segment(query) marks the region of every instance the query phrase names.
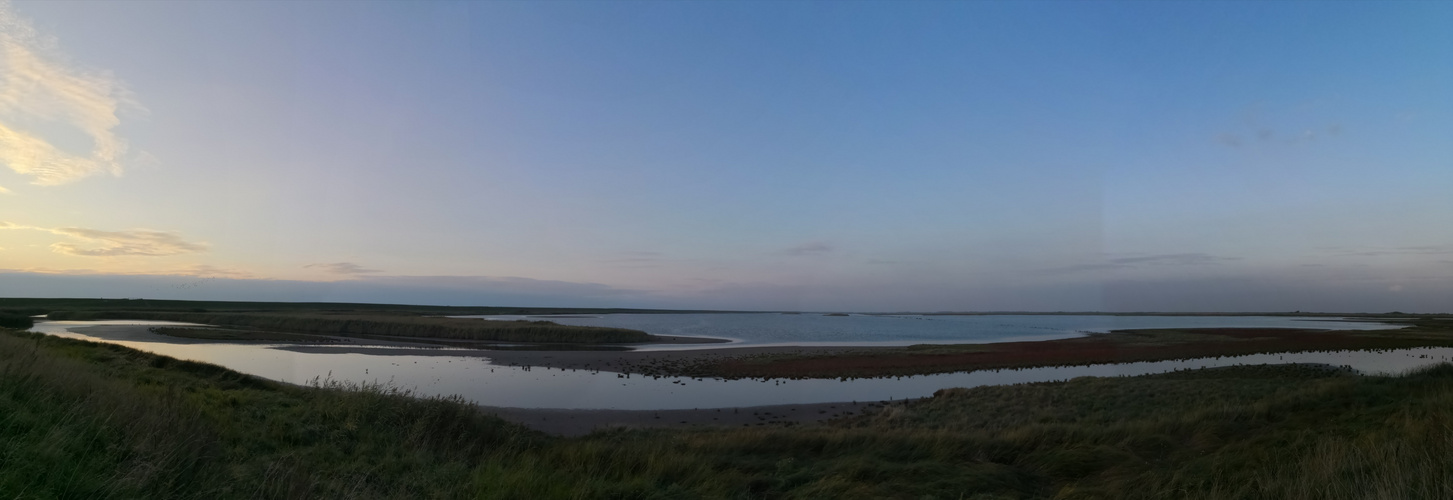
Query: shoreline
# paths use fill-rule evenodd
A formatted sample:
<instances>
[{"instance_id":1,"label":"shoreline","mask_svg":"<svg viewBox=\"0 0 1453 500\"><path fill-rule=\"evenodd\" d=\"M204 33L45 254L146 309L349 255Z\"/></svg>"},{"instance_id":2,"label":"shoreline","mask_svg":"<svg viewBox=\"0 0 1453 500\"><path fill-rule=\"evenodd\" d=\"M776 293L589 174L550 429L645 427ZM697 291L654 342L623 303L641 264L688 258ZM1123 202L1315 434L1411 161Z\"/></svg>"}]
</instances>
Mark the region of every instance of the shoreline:
<instances>
[{"instance_id":1,"label":"shoreline","mask_svg":"<svg viewBox=\"0 0 1453 500\"><path fill-rule=\"evenodd\" d=\"M1453 346L1453 331L1414 328L1409 331L1262 329L1130 330L1058 340L983 344L925 345L906 347L853 346L752 346L666 351L543 351L463 349L399 345L330 345L285 343L274 348L299 352L312 352L482 357L499 366L524 366L641 374L645 376L709 377L698 372L743 366L760 370L747 378L839 378L807 375L803 373L864 372L868 369L908 370L903 375L941 368L939 372L993 369L997 365L1044 366L1106 362L1094 359L1109 344L1118 356L1164 359L1243 354L1250 350L1281 346L1281 352L1333 349L1370 349L1436 345ZM784 428L812 424L863 414L865 410L905 401L856 401L694 409L646 410L523 408L476 405L479 410L538 431L559 436L583 436L599 430L628 429ZM149 332L150 325L96 325L68 327L77 333L113 340L203 344L240 343L170 337Z\"/></svg>"},{"instance_id":2,"label":"shoreline","mask_svg":"<svg viewBox=\"0 0 1453 500\"><path fill-rule=\"evenodd\" d=\"M663 377L708 377L728 379L805 379L870 378L1001 369L1135 362L1319 350L1359 350L1440 346L1453 348L1453 331L1443 325L1413 325L1399 330L1328 330L1269 328L1207 328L1115 331L1069 338L973 344L924 344L908 346L834 346L750 345L661 350L630 350L615 347L567 345L543 350L537 345L511 345L500 348L474 348L395 339L328 337L336 342L217 341L165 336L150 332L146 325L103 325L70 327L76 332L110 340L146 341L189 344L218 343L272 344L274 349L305 353L344 353L374 355L451 356L484 358L499 366L553 368Z\"/></svg>"},{"instance_id":3,"label":"shoreline","mask_svg":"<svg viewBox=\"0 0 1453 500\"><path fill-rule=\"evenodd\" d=\"M673 350L629 351L593 350L438 350L371 347L288 346L279 348L301 352L341 352L383 355L393 354L485 357L495 365L610 372L655 377L707 377L729 379L811 379L872 378L1002 369L1144 362L1226 356L1332 350L1368 350L1425 347L1453 347L1453 330L1415 326L1400 330L1328 330L1277 328L1220 328L1121 330L1060 339L970 344L923 344L907 346L750 346Z\"/></svg>"}]
</instances>

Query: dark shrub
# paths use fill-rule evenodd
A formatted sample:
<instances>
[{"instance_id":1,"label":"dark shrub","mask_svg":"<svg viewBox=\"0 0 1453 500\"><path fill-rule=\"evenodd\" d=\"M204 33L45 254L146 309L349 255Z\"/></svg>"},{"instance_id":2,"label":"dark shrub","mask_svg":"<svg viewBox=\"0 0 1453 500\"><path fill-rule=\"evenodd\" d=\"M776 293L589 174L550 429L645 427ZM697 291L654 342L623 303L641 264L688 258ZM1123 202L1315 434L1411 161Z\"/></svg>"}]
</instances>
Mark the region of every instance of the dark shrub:
<instances>
[{"instance_id":1,"label":"dark shrub","mask_svg":"<svg viewBox=\"0 0 1453 500\"><path fill-rule=\"evenodd\" d=\"M32 318L26 314L8 311L0 311L0 327L18 329L22 330L31 328L34 323Z\"/></svg>"}]
</instances>

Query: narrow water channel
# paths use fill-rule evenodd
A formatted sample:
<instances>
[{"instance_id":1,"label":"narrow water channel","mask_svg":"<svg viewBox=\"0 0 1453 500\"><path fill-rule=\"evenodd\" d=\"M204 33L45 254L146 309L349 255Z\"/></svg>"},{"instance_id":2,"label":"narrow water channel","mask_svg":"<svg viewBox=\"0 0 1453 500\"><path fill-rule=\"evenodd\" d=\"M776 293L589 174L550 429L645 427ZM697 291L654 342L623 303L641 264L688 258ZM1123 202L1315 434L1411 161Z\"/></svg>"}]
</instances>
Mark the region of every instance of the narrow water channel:
<instances>
[{"instance_id":1,"label":"narrow water channel","mask_svg":"<svg viewBox=\"0 0 1453 500\"><path fill-rule=\"evenodd\" d=\"M241 372L295 384L326 380L389 385L413 391L417 395L458 395L482 405L525 408L585 409L628 409L632 410L714 408L852 401L870 401L926 397L943 388L1065 380L1085 376L1128 376L1221 366L1286 363L1317 363L1347 367L1369 374L1394 374L1453 359L1453 348L1422 348L1379 351L1347 351L1270 354L1168 361L984 371L877 379L760 381L626 376L608 372L498 366L484 356L384 355L327 352L327 347L301 352L279 349L279 344L215 342L173 338L152 334L141 326L124 335L101 338L71 331L97 325L153 325L176 323L137 321L108 321L86 322L57 321L37 324L32 331L74 338L114 343L148 352L220 365Z\"/></svg>"}]
</instances>

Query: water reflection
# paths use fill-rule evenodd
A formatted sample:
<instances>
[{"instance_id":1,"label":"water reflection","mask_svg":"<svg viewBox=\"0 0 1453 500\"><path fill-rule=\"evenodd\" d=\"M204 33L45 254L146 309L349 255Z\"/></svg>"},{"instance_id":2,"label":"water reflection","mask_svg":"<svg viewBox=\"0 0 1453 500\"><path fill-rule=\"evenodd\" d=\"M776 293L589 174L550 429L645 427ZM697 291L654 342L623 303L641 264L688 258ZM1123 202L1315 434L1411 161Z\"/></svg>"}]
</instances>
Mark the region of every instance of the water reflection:
<instances>
[{"instance_id":1,"label":"water reflection","mask_svg":"<svg viewBox=\"0 0 1453 500\"><path fill-rule=\"evenodd\" d=\"M81 339L98 340L183 359L213 363L242 372L282 381L302 384L317 379L391 384L424 395L458 395L487 406L576 409L685 409L914 398L927 396L942 388L1063 380L1083 376L1129 376L1197 368L1270 363L1319 363L1349 367L1368 374L1396 374L1453 358L1453 348L1424 348L1381 351L1352 351L1254 355L1187 360L989 371L880 379L774 381L631 377L606 372L497 366L484 357L458 356L376 355L328 352L326 348L303 352L276 349L277 345L224 343L203 341L170 341L137 327L124 336L104 339L70 331L74 328L97 325L174 324L162 322L108 321L100 322L49 322L38 324L33 331Z\"/></svg>"},{"instance_id":2,"label":"water reflection","mask_svg":"<svg viewBox=\"0 0 1453 500\"><path fill-rule=\"evenodd\" d=\"M739 345L906 345L926 343L977 343L1059 339L1081 336L1087 333L1126 329L1211 328L1298 328L1336 330L1347 329L1392 329L1407 326L1370 321L1282 316L1126 316L1092 315L869 315L828 316L818 313L787 314L773 313L738 313L694 314L624 314L525 316L455 316L491 320L543 319L567 325L616 327L640 330L657 335L732 339ZM720 344L650 346L648 350L718 348Z\"/></svg>"}]
</instances>

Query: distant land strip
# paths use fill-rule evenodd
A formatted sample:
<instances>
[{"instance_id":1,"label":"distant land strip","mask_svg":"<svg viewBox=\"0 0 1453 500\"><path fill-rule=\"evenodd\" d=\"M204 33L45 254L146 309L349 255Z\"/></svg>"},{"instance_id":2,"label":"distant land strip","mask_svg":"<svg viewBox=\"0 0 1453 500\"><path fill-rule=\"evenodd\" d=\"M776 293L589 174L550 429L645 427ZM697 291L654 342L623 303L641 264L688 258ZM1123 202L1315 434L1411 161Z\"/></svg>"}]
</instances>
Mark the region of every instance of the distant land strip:
<instances>
[{"instance_id":1,"label":"distant land strip","mask_svg":"<svg viewBox=\"0 0 1453 500\"><path fill-rule=\"evenodd\" d=\"M48 314L48 319L85 321L104 320L142 320L183 322L294 333L346 336L362 335L526 343L635 343L652 341L657 338L642 331L619 328L562 325L547 321L503 321L406 315L308 312L231 313L145 311L56 311Z\"/></svg>"}]
</instances>

